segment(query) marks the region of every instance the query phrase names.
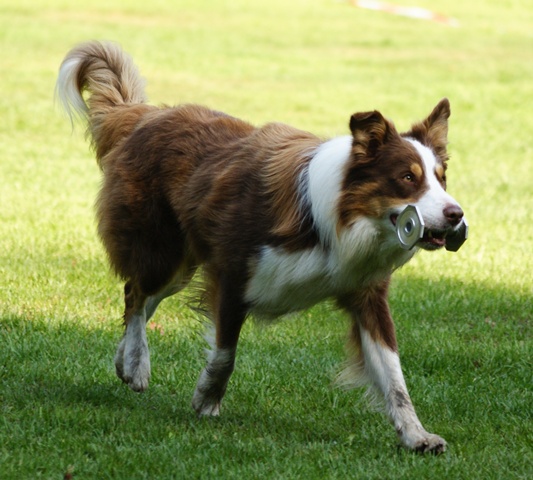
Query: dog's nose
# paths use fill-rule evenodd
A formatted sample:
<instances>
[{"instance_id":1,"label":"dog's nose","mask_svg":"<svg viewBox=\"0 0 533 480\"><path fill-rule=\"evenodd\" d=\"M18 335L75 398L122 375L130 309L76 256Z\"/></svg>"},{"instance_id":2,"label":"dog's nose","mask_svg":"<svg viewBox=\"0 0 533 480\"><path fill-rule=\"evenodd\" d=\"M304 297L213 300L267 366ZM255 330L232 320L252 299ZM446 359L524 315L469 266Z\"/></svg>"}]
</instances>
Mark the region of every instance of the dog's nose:
<instances>
[{"instance_id":1,"label":"dog's nose","mask_svg":"<svg viewBox=\"0 0 533 480\"><path fill-rule=\"evenodd\" d=\"M458 225L461 221L464 215L463 210L457 205L448 205L444 208L443 213L446 219L450 225L454 226Z\"/></svg>"}]
</instances>

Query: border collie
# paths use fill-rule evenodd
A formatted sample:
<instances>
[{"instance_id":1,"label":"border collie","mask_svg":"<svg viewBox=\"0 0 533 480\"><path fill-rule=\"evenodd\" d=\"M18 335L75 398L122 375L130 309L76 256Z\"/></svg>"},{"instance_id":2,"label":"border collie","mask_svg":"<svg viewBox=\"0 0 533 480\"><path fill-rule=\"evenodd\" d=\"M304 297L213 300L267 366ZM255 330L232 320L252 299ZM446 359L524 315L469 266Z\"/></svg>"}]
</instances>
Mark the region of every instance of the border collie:
<instances>
[{"instance_id":1,"label":"border collie","mask_svg":"<svg viewBox=\"0 0 533 480\"><path fill-rule=\"evenodd\" d=\"M446 191L448 100L443 98L424 121L414 124L408 132L399 134L393 123L376 111L352 114L349 124L351 134L327 140L278 122L257 127L229 115L194 104L157 107L146 104L143 81L130 57L114 44L93 41L70 50L60 68L55 93L72 119L77 115L84 119L104 178L97 202L98 231L114 270L125 282L125 332L115 355L116 374L136 392L147 389L151 368L145 326L162 300L186 287L199 266L203 266L206 302L216 333L205 369L201 372L191 405L199 415L217 415L234 365L240 330L248 315L270 318L305 309L330 297L351 316L351 365L345 375L354 383L368 383L384 400L386 411L404 446L415 451L441 453L447 444L440 436L426 432L414 411L401 370L394 325L386 300L391 273L411 259L418 249L435 250L446 245L446 236L456 231L463 221L463 210ZM411 251L399 245L395 229L397 216L409 203L417 206L425 221L425 234Z\"/></svg>"}]
</instances>

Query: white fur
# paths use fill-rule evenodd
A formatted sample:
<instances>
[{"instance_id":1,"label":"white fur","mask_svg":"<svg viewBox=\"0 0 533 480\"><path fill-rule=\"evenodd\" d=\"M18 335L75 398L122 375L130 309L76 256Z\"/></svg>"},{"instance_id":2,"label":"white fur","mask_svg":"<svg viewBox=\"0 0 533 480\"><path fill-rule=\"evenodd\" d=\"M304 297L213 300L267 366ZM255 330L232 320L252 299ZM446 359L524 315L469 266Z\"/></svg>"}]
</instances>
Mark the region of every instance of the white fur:
<instances>
[{"instance_id":1,"label":"white fur","mask_svg":"<svg viewBox=\"0 0 533 480\"><path fill-rule=\"evenodd\" d=\"M208 353L208 364L201 374L199 379L193 396L192 405L196 412L201 416L218 416L220 412L220 404L233 369L235 357L236 349L224 348L219 348L213 345L213 349Z\"/></svg>"},{"instance_id":2,"label":"white fur","mask_svg":"<svg viewBox=\"0 0 533 480\"><path fill-rule=\"evenodd\" d=\"M361 328L361 342L362 352L364 356L365 374L375 387L381 392L385 399L389 398L391 391L395 388L399 388L405 392L407 391L401 368L398 354L383 344L379 342L374 341L369 333L365 330Z\"/></svg>"},{"instance_id":3,"label":"white fur","mask_svg":"<svg viewBox=\"0 0 533 480\"><path fill-rule=\"evenodd\" d=\"M83 117L88 113L88 108L78 90L77 85L77 72L80 60L79 58L73 58L66 61L61 65L56 85L55 94L56 98L60 101L66 113L68 114L71 121L73 123L76 116Z\"/></svg>"},{"instance_id":4,"label":"white fur","mask_svg":"<svg viewBox=\"0 0 533 480\"><path fill-rule=\"evenodd\" d=\"M160 292L147 298L143 307L132 315L127 324L125 333L118 346L114 359L117 375L135 391L144 391L148 386L151 373L150 357L146 329L146 325L163 299L176 293L183 289L194 272L186 263L178 272L173 280Z\"/></svg>"},{"instance_id":5,"label":"white fur","mask_svg":"<svg viewBox=\"0 0 533 480\"><path fill-rule=\"evenodd\" d=\"M350 157L350 153L353 140L353 136L343 136L327 141L319 147L309 165L308 174L307 194L313 218L321 239L326 246L334 243L336 239L336 228L338 216L336 210L347 163Z\"/></svg>"},{"instance_id":6,"label":"white fur","mask_svg":"<svg viewBox=\"0 0 533 480\"><path fill-rule=\"evenodd\" d=\"M119 345L115 359L115 363L117 367L117 372L121 372L122 379L135 391L144 391L148 386L150 375L150 358L146 333L146 316L144 308L131 317L127 326L125 334Z\"/></svg>"},{"instance_id":7,"label":"white fur","mask_svg":"<svg viewBox=\"0 0 533 480\"><path fill-rule=\"evenodd\" d=\"M313 157L305 174L301 178L301 191L305 193L303 200L310 206L312 217L322 244L314 248L293 252L286 252L283 248L264 246L245 293L245 299L253 305L255 314L274 316L306 308L335 293L334 275L340 263L334 246L338 244L336 229L338 218L336 209L353 139L350 135L330 140L319 146Z\"/></svg>"},{"instance_id":8,"label":"white fur","mask_svg":"<svg viewBox=\"0 0 533 480\"><path fill-rule=\"evenodd\" d=\"M416 204L419 208L426 224L426 228L437 229L442 229L447 227L443 213L444 207L453 205L458 206L458 204L444 189L437 179L435 172L437 161L435 156L431 149L423 145L414 139L406 138L415 148L421 157L425 173L425 177L429 187L427 191L419 200Z\"/></svg>"},{"instance_id":9,"label":"white fur","mask_svg":"<svg viewBox=\"0 0 533 480\"><path fill-rule=\"evenodd\" d=\"M445 450L446 443L441 437L427 432L423 427L415 412L409 396L403 375L398 354L380 342L373 340L370 334L365 330L361 328L361 345L364 358L364 372L366 377L384 398L388 415L404 445L411 449L432 450L440 446Z\"/></svg>"},{"instance_id":10,"label":"white fur","mask_svg":"<svg viewBox=\"0 0 533 480\"><path fill-rule=\"evenodd\" d=\"M245 293L245 298L252 306L254 313L267 316L275 316L309 307L325 298L338 295L386 277L392 270L405 263L414 255L414 251L405 251L400 248L390 219L380 219L360 218L349 227L336 232L339 219L337 208L353 140L350 135L325 142L317 150L307 170L307 176L303 175L301 190L306 192L304 200L310 207L314 223L320 239L320 244L313 248L289 253L281 247L263 247L258 259L252 267L252 274Z\"/></svg>"},{"instance_id":11,"label":"white fur","mask_svg":"<svg viewBox=\"0 0 533 480\"><path fill-rule=\"evenodd\" d=\"M275 316L305 308L332 294L322 281L326 274L328 261L327 254L321 248L316 248L289 253L278 247L264 247L262 251L255 271L248 284L244 298L254 306L254 312L260 315Z\"/></svg>"}]
</instances>

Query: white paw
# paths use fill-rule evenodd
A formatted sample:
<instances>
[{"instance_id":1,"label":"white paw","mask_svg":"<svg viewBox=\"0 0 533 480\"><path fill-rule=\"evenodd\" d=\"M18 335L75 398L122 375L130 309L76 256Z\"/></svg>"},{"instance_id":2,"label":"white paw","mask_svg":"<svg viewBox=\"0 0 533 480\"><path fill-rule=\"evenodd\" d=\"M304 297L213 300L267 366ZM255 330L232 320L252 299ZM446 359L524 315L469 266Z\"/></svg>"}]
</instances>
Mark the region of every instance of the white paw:
<instances>
[{"instance_id":1,"label":"white paw","mask_svg":"<svg viewBox=\"0 0 533 480\"><path fill-rule=\"evenodd\" d=\"M116 371L116 375L123 381L125 382L124 375L124 357L125 341L125 337L123 337L119 344L114 358L114 362Z\"/></svg>"},{"instance_id":2,"label":"white paw","mask_svg":"<svg viewBox=\"0 0 533 480\"><path fill-rule=\"evenodd\" d=\"M151 374L151 367L148 347L146 343L142 342L130 349L125 336L119 344L114 360L117 376L133 390L137 392L141 392L147 390Z\"/></svg>"},{"instance_id":3,"label":"white paw","mask_svg":"<svg viewBox=\"0 0 533 480\"><path fill-rule=\"evenodd\" d=\"M124 380L133 391L140 392L147 390L151 374L151 368L148 350L141 352L137 355L127 355L127 349L124 358L124 369L123 376Z\"/></svg>"},{"instance_id":4,"label":"white paw","mask_svg":"<svg viewBox=\"0 0 533 480\"><path fill-rule=\"evenodd\" d=\"M209 355L209 362L207 367L201 372L193 397L192 406L199 416L218 416L220 413L220 406L225 393L228 382L234 368L235 349L220 349L216 347Z\"/></svg>"},{"instance_id":5,"label":"white paw","mask_svg":"<svg viewBox=\"0 0 533 480\"><path fill-rule=\"evenodd\" d=\"M435 434L432 434L425 431L417 431L415 434L411 433L410 435L406 434L401 434L401 440L405 447L420 453L425 453L440 454L446 451L447 445L446 441L441 437Z\"/></svg>"},{"instance_id":6,"label":"white paw","mask_svg":"<svg viewBox=\"0 0 533 480\"><path fill-rule=\"evenodd\" d=\"M196 389L196 390L193 396L192 405L193 408L199 416L219 416L220 410L221 400L216 398L207 397Z\"/></svg>"}]
</instances>

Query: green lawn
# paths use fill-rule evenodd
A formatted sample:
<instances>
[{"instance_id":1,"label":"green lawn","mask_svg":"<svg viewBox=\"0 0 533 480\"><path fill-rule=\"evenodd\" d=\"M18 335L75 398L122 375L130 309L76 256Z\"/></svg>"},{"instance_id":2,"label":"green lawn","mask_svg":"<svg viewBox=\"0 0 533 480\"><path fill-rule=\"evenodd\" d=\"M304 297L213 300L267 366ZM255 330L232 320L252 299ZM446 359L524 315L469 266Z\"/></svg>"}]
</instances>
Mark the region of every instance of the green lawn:
<instances>
[{"instance_id":1,"label":"green lawn","mask_svg":"<svg viewBox=\"0 0 533 480\"><path fill-rule=\"evenodd\" d=\"M533 348L531 324L533 312L533 8L524 0L451 1L405 0L405 4L431 7L460 21L458 28L355 8L346 0L126 1L0 0L0 456L0 479L138 479L194 478L283 479L524 479L533 477ZM148 95L153 103L200 102L259 124L277 119L328 137L347 132L349 116L356 111L378 108L402 129L425 116L444 95L451 101L449 190L463 205L470 223L470 238L458 253L424 253L395 275L391 297L407 384L423 424L449 441L446 455L424 457L398 449L395 434L385 418L367 407L361 391L343 391L331 385L343 357L347 320L326 303L266 329L246 326L221 418L197 420L189 404L204 359L201 318L178 297L164 303L149 329L153 374L150 390L138 396L117 380L111 359L121 334L122 286L111 274L95 231L93 206L100 174L80 127L72 134L68 121L53 105L54 82L61 59L75 43L93 38L116 40L131 53L148 81Z\"/></svg>"}]
</instances>

